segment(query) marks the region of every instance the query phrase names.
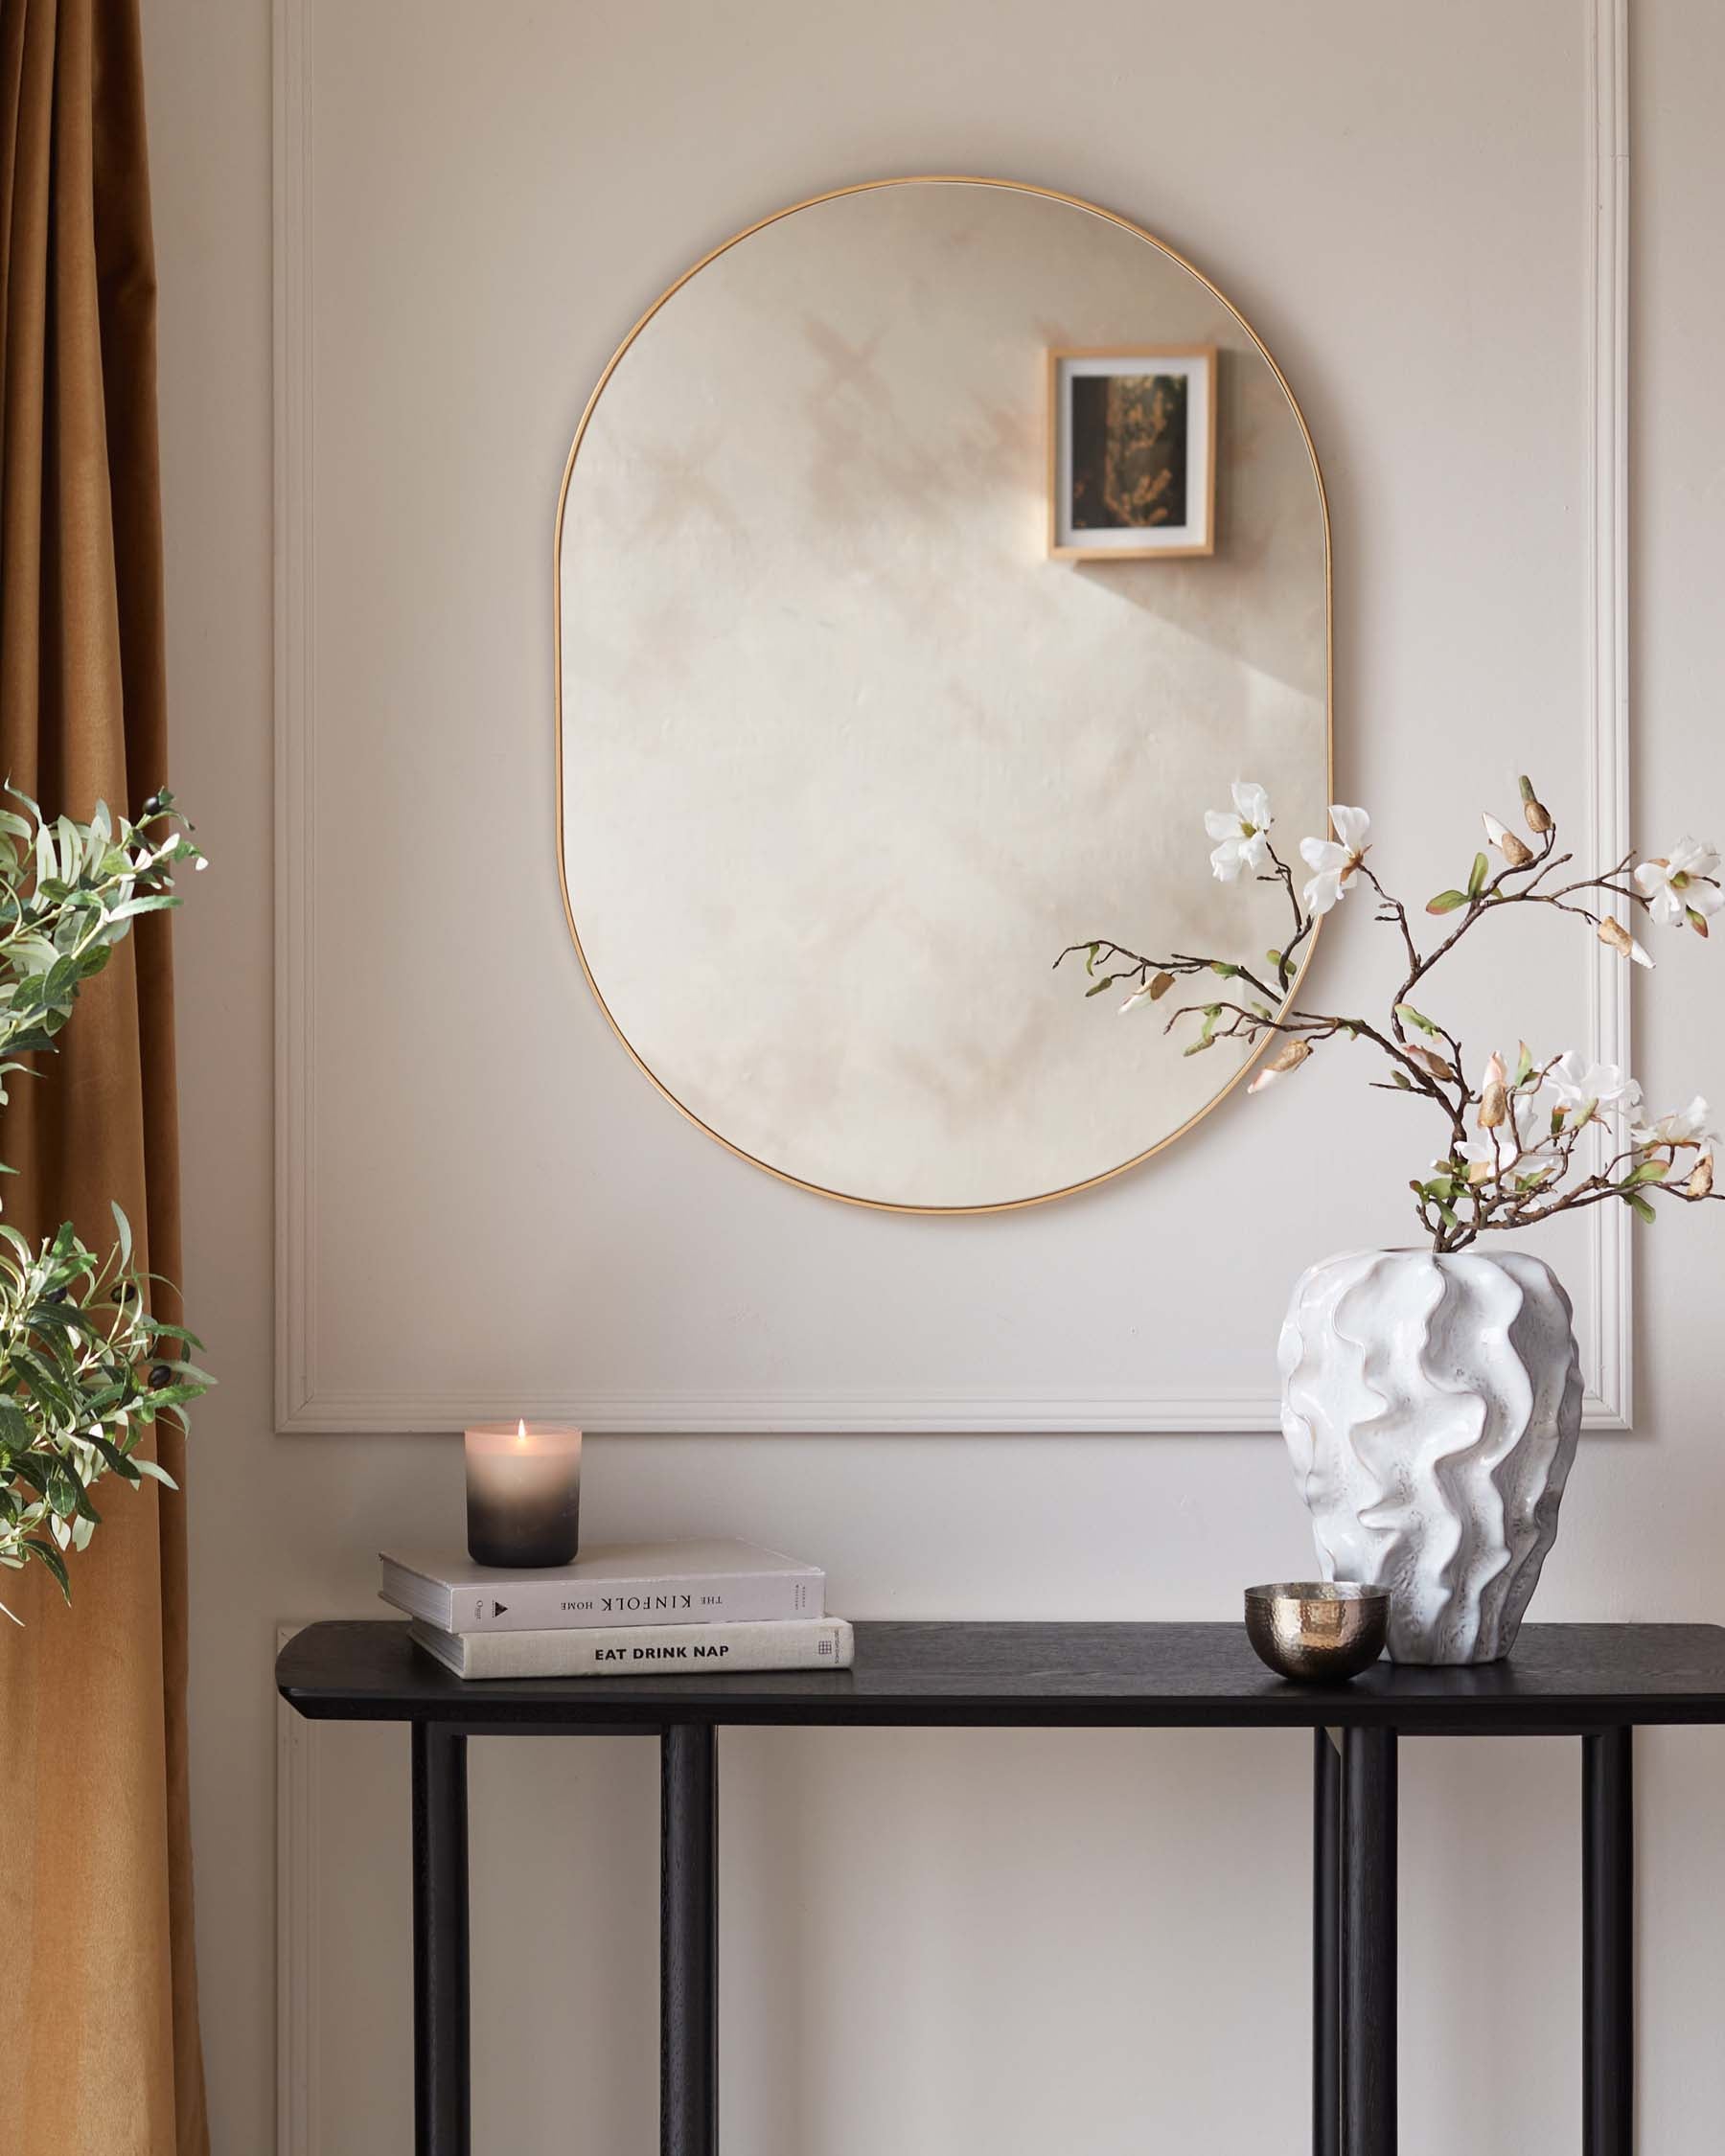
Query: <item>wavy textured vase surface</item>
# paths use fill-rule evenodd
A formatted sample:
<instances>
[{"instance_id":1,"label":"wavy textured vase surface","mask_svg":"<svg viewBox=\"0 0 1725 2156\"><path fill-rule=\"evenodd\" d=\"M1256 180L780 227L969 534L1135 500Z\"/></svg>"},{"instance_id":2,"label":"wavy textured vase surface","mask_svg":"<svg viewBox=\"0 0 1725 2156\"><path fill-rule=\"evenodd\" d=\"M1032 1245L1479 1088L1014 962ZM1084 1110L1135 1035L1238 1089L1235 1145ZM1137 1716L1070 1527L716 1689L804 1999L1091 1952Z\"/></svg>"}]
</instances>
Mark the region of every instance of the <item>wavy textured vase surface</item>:
<instances>
[{"instance_id":1,"label":"wavy textured vase surface","mask_svg":"<svg viewBox=\"0 0 1725 2156\"><path fill-rule=\"evenodd\" d=\"M1408 1250L1351 1252L1315 1264L1297 1283L1279 1340L1283 1433L1309 1512L1323 1576L1387 1586L1393 1592L1388 1648L1396 1662L1437 1663L1490 1662L1509 1653L1557 1528L1558 1508L1578 1438L1583 1389L1569 1296L1549 1267L1524 1252L1443 1254Z\"/></svg>"}]
</instances>

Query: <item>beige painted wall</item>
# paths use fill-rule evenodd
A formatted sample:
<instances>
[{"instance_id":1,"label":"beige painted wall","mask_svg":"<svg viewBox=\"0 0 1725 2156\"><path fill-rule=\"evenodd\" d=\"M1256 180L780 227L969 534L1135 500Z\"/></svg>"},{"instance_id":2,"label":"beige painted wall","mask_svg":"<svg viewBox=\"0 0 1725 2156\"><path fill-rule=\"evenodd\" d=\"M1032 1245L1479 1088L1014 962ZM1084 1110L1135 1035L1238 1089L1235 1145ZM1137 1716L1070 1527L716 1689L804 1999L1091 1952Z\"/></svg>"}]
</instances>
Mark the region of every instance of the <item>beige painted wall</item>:
<instances>
[{"instance_id":1,"label":"beige painted wall","mask_svg":"<svg viewBox=\"0 0 1725 2156\"><path fill-rule=\"evenodd\" d=\"M323 287L327 326L355 354L324 444L374 477L352 506L386 534L406 442L476 431L508 452L451 501L472 571L472 604L417 615L386 549L373 563L371 631L325 647L323 774L377 805L459 802L472 837L520 845L520 940L490 966L499 1014L534 1055L556 1047L607 1144L650 1148L652 1223L692 1251L677 1294L703 1298L702 1221L748 1248L793 1230L854 1269L846 1216L771 1210L748 1177L649 1096L580 1001L559 933L545 794L550 612L543 564L556 476L579 401L621 324L702 243L774 202L882 169L1017 172L1111 202L1185 246L1230 288L1286 364L1312 422L1333 493L1343 794L1396 827L1417 889L1519 755L1576 791L1585 650L1583 37L1581 0L1450 6L1104 1L1060 19L1024 0L816 9L317 0L421 103L409 117L357 71L330 85L371 102L355 218L393 220L407 289L479 273L502 217L542 232L560 339L500 356L481 283L458 361L414 369L409 318L361 288ZM724 1765L724 2129L748 2156L1028 2156L1051 2148L1297 2146L1305 2116L1306 1746L1296 1739L761 1732L727 1739ZM275 2127L274 1710L266 1667L280 1620L368 1609L380 1538L436 1531L458 1515L459 1448L443 1438L272 1434L269 21L262 1L147 11L161 270L165 484L178 768L218 865L183 918L189 1291L224 1382L198 1426L193 1714L205 2023L219 2156L266 2148ZM1265 1436L617 1438L593 1447L593 1515L616 1532L702 1525L753 1532L823 1558L854 1616L1232 1614L1237 1588L1303 1551L1303 1525L1278 1450ZM653 2144L655 1774L640 1743L481 1750L474 1766L479 2145L643 2154ZM1578 2143L1576 1762L1561 1743L1413 1747L1404 1773L1404 2146L1565 2156ZM1719 572L1723 301L1710 277L1724 167L1711 94L1725 67L1725 24L1705 0L1652 0L1635 17L1635 786L1653 844L1725 797L1712 621ZM1399 1232L1400 1126L1364 1116L1339 1072L1268 1121L1235 1102L1115 1204L1049 1214L1046 1247L944 1247L948 1272L1009 1283L1002 1310L1076 1325L1100 1302L1120 1309L1153 1351L1157 1313L1186 1279L1212 1314L1199 1383L1265 1355L1285 1281L1306 1256ZM1538 1614L1721 1617L1717 1328L1712 1296L1725 1223L1668 1221L1646 1239L1636 1432L1587 1440ZM404 1743L360 1730L312 1738L300 2148L330 2156L407 2146ZM1707 2156L1725 2106L1725 1853L1715 1832L1725 1737L1658 1733L1643 1741L1643 2144L1662 2156ZM518 1134L477 1135L482 1091L364 1019L419 981L394 915L351 923L356 956L377 961L377 997L355 1010L356 1060L426 1139L414 1207L399 1216L444 1252L455 1322L483 1323L518 1261L507 1238L482 1248L463 1233L488 1180L532 1195L537 1168ZM1639 1074L1654 1091L1725 1086L1725 1022L1698 948L1672 958L1638 1015ZM344 1375L401 1380L378 1266L343 1266ZM566 1235L628 1253L632 1217L576 1179L557 1194ZM427 101L448 120L433 203L393 151ZM1567 946L1533 1013L1553 1028L1579 995ZM1325 961L1337 982L1361 979L1371 949L1348 919ZM459 786L478 710L489 787ZM1333 1172L1344 1117L1364 1162ZM340 863L327 858L324 921L341 901Z\"/></svg>"}]
</instances>

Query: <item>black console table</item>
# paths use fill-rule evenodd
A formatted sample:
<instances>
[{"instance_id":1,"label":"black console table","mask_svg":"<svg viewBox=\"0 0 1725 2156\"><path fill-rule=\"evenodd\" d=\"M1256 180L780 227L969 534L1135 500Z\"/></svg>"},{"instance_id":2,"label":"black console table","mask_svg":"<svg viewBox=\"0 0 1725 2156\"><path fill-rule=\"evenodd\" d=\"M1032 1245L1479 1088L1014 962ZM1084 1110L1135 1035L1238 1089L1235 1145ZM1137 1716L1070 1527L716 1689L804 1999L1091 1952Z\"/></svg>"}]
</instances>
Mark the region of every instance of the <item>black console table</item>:
<instances>
[{"instance_id":1,"label":"black console table","mask_svg":"<svg viewBox=\"0 0 1725 2156\"><path fill-rule=\"evenodd\" d=\"M1700 1625L1529 1626L1509 1662L1472 1670L1378 1666L1346 1686L1295 1687L1261 1667L1235 1624L859 1623L856 1668L846 1672L462 1683L410 1645L405 1625L366 1621L312 1624L282 1650L276 1672L281 1694L305 1716L411 1724L417 2151L423 2156L470 2156L466 1745L470 1736L656 1732L662 1745L661 2148L664 2156L714 2156L717 2148L717 1730L725 1725L1308 1728L1315 1732L1313 2146L1316 2156L1393 2156L1396 2138L1396 1771L1398 1738L1460 1733L1578 1736L1583 1770L1583 2156L1629 2156L1633 2146L1632 1737L1637 1725L1725 1723L1725 1628Z\"/></svg>"}]
</instances>

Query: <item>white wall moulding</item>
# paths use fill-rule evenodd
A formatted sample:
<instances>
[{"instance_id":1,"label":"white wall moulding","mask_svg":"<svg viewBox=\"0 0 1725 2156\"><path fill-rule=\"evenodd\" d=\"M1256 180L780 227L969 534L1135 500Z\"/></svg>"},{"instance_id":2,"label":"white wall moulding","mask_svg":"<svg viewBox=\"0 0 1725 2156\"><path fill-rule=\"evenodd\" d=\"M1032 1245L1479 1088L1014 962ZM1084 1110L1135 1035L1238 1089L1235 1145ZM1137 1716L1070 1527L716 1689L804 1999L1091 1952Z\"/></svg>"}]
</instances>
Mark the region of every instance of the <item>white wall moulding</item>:
<instances>
[{"instance_id":1,"label":"white wall moulding","mask_svg":"<svg viewBox=\"0 0 1725 2156\"><path fill-rule=\"evenodd\" d=\"M1591 300L1588 616L1593 641L1590 679L1590 836L1593 858L1602 863L1622 860L1632 842L1629 792L1628 387L1629 299L1627 0L1592 0L1588 76L1592 142L1593 210ZM1590 1316L1585 1426L1626 1430L1633 1423L1633 1233L1624 1207L1597 1206L1589 1246L1591 1279L1578 1287ZM1600 945L1592 953L1590 1014L1600 1059L1631 1069L1631 971Z\"/></svg>"},{"instance_id":2,"label":"white wall moulding","mask_svg":"<svg viewBox=\"0 0 1725 2156\"><path fill-rule=\"evenodd\" d=\"M309 1276L315 1248L310 1135L313 1095L313 1001L309 990L316 924L309 851L315 778L309 693L314 630L310 559L312 528L312 426L310 334L311 118L307 85L311 10L303 0L275 0L273 11L273 230L275 901L275 1380L278 1420L285 1423L312 1398L312 1314Z\"/></svg>"},{"instance_id":3,"label":"white wall moulding","mask_svg":"<svg viewBox=\"0 0 1725 2156\"><path fill-rule=\"evenodd\" d=\"M312 1882L316 1859L315 1725L295 1713L278 1694L276 1702L277 1781L276 1786L277 2103L276 2156L315 2156L315 1983L318 1964ZM284 1621L275 1628L276 1656L303 1626Z\"/></svg>"},{"instance_id":4,"label":"white wall moulding","mask_svg":"<svg viewBox=\"0 0 1725 2156\"><path fill-rule=\"evenodd\" d=\"M898 1396L875 1388L801 1394L771 1392L511 1394L511 1407L531 1421L573 1416L589 1434L1033 1434L1064 1432L1128 1434L1146 1431L1253 1434L1276 1427L1278 1398L1253 1388L1162 1395L1148 1411L1142 1394L1055 1393L1001 1395L921 1390ZM359 1434L458 1433L494 1411L495 1394L441 1390L434 1393L334 1393L311 1400L282 1425L285 1430Z\"/></svg>"},{"instance_id":5,"label":"white wall moulding","mask_svg":"<svg viewBox=\"0 0 1725 2156\"><path fill-rule=\"evenodd\" d=\"M1219 1177L1248 1204L1290 1173L1289 1212L1322 1203L1322 1102L1274 1094L1276 1124L1232 1102L1181 1148L1103 1194L1004 1223L917 1223L830 1230L822 1200L738 1188L769 1180L722 1157L651 1094L591 1010L560 917L553 848L549 555L556 475L582 401L626 323L698 249L673 204L634 203L627 234L593 204L576 231L528 183L570 133L512 77L512 126L539 149L509 180L511 218L482 233L468 196L437 197L437 167L382 172L358 117L366 67L384 69L386 21L311 0L274 0L276 1425L282 1432L444 1432L507 1410L616 1433L1275 1433L1275 1326L1292 1278L1338 1234L1298 1215L1242 1269ZM1549 114L1537 197L1554 319L1580 317L1559 418L1541 405L1539 514L1565 565L1554 631L1542 595L1538 648L1562 680L1539 722L1550 767L1562 749L1576 850L1613 861L1628 848L1626 0L1576 0L1573 79L1586 81L1588 154L1565 148ZM355 813L343 796L370 784L385 849L439 796L430 765L472 750L458 729L483 705L508 810L494 842L516 877L515 976L494 998L510 1047L464 1042L466 1064L545 1058L609 1144L573 1158L556 1128L425 1055L443 920L388 925L372 975L387 1006L356 1052L353 995L335 1001ZM1168 238L1243 297L1289 372L1332 478L1332 516L1354 582L1336 585L1346 673L1392 714L1405 650L1365 665L1359 642L1432 633L1379 580L1360 622L1361 506L1388 525L1431 475L1347 470L1358 356L1301 320L1222 160L1207 151L1197 195ZM462 498L461 563L423 518L395 512L402 542L450 580L434 605L348 531L356 503L343 483L360 446L418 430L445 455L454 410L472 413L500 498ZM1621 1208L1596 1206L1551 1259L1576 1296L1591 1428L1627 1429L1632 1410L1631 1224ZM582 298L511 317L511 346L472 344L468 377L426 386L407 351L377 343L395 305L428 356L490 317L454 280L462 261L494 304L534 245ZM366 215L448 219L451 284L443 295L404 284L371 311L348 227ZM1068 185L1152 226L1169 185L1129 164L1061 171L1055 132L1024 143L1023 178ZM528 1273L550 1251L567 1278L557 1312L528 1329L511 1274L514 1223L484 1179L540 1208ZM1590 1052L1629 1065L1628 971L1603 950L1584 956ZM798 191L749 171L688 208L713 239ZM880 1328L879 1352L823 1353L799 1316L819 1281L837 1341L843 1308ZM623 1281L674 1315L612 1356L606 1300ZM533 1345L505 1399L496 1368L449 1346L469 1337L499 1362L487 1296ZM942 1361L936 1324L900 1353L918 1314L948 1296L962 1352ZM1342 789L1365 747L1346 696L1336 725ZM426 686L455 679L443 732L415 733ZM1378 264L1420 252L1364 228L1348 243ZM378 625L356 631L350 589L375 566ZM920 1265L920 1304L889 1325L894 1279ZM1471 170L1460 120L1424 152ZM1043 1280L1064 1283L1060 1310L1022 1324ZM1583 290L1567 241L1581 215L1592 232ZM1408 818L1373 798L1386 837ZM1568 626L1579 580L1581 664ZM1399 1178L1422 1138L1402 1129ZM1585 530L1553 505L1579 495ZM1367 86L1335 88L1369 111Z\"/></svg>"}]
</instances>

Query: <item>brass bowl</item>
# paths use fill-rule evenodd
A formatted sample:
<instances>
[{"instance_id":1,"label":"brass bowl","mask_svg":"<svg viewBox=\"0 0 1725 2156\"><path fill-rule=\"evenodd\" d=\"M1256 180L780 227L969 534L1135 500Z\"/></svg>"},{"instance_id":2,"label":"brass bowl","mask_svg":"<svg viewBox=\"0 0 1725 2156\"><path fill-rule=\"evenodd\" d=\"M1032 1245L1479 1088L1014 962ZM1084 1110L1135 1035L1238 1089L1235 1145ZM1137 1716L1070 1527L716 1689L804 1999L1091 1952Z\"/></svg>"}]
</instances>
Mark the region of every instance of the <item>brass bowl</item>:
<instances>
[{"instance_id":1,"label":"brass bowl","mask_svg":"<svg viewBox=\"0 0 1725 2156\"><path fill-rule=\"evenodd\" d=\"M1248 1588L1245 1593L1245 1621L1249 1640L1260 1659L1278 1675L1297 1682L1340 1683L1355 1677L1378 1659L1385 1644L1390 1610L1390 1591L1384 1587L1342 1582L1285 1582Z\"/></svg>"}]
</instances>

